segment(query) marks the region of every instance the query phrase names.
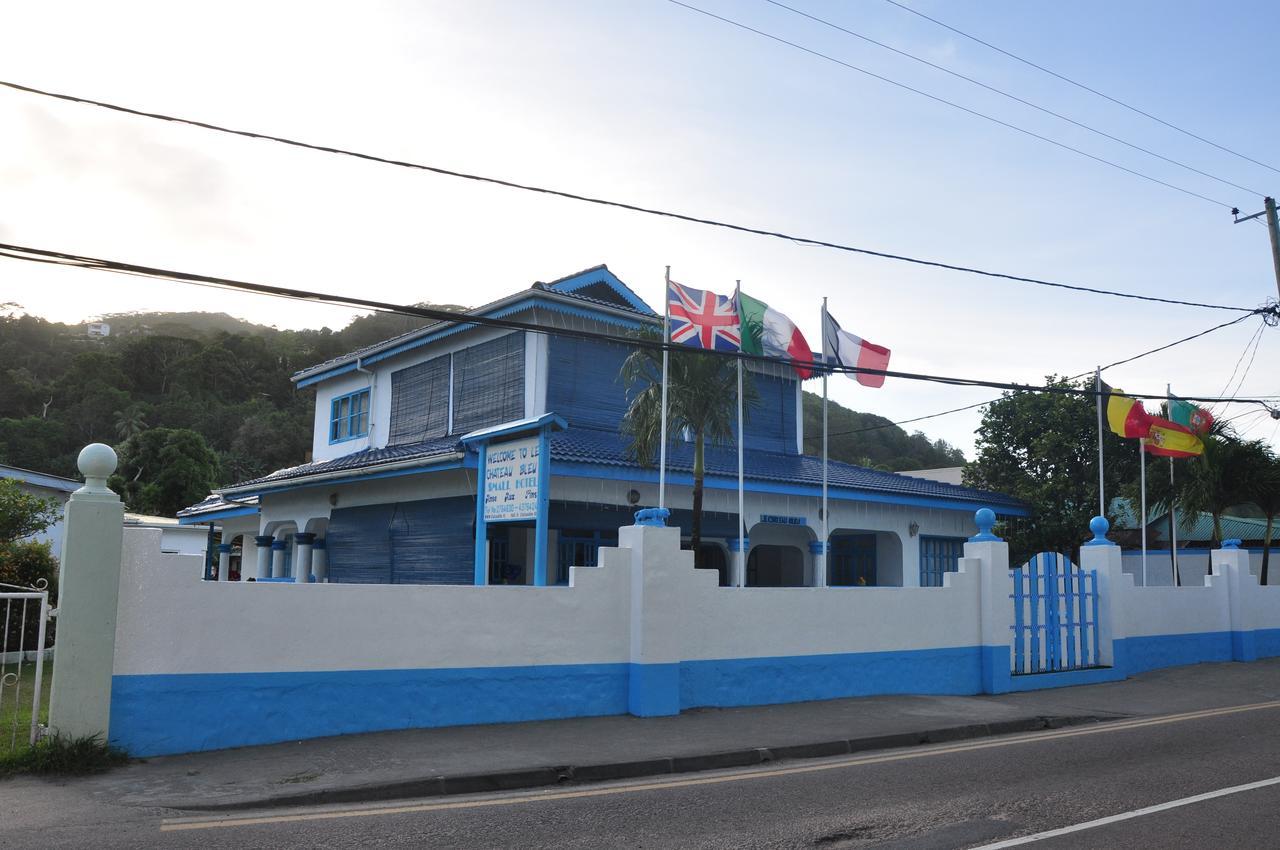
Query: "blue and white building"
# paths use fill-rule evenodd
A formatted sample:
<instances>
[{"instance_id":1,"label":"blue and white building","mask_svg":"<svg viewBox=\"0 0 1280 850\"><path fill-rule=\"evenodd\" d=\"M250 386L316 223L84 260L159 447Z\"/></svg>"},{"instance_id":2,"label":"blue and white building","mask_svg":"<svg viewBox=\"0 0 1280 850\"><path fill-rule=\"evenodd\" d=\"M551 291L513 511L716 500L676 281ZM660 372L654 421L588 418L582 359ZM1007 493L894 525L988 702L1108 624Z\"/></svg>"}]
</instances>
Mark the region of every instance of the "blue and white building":
<instances>
[{"instance_id":1,"label":"blue and white building","mask_svg":"<svg viewBox=\"0 0 1280 850\"><path fill-rule=\"evenodd\" d=\"M312 461L225 488L180 514L182 523L221 525L224 579L237 556L240 576L349 583L488 584L566 583L570 566L595 566L599 547L616 543L618 526L630 525L635 508L658 504L658 470L631 461L619 427L629 399L618 374L629 348L619 343L554 334L558 329L622 334L660 325L662 316L602 264L551 283L540 283L472 311L471 315L511 319L547 329L548 333L440 322L306 369L293 376L298 388L315 390ZM957 564L976 509L987 506L1004 515L1024 515L1025 506L1010 497L945 483L830 462L828 585L935 586ZM805 455L801 385L790 366L752 363L758 401L749 408L745 428L746 584L758 586L807 586L821 580L821 459ZM702 564L730 583L738 539L736 446L707 449ZM486 445L522 449L534 463L510 468L531 501L528 513L487 523L476 501ZM691 526L692 444L677 441L668 452L667 505L687 538Z\"/></svg>"}]
</instances>

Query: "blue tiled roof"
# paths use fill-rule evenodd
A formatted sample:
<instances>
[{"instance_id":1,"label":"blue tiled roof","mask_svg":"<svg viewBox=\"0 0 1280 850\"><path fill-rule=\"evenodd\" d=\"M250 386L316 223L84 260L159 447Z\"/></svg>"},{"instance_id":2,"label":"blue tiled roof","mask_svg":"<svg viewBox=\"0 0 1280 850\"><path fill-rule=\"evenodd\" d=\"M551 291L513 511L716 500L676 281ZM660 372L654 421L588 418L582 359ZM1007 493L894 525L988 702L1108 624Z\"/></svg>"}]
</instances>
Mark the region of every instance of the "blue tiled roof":
<instances>
[{"instance_id":1,"label":"blue tiled roof","mask_svg":"<svg viewBox=\"0 0 1280 850\"><path fill-rule=\"evenodd\" d=\"M832 461L828 465L828 484L834 490L851 490L890 495L982 503L993 508L1025 509L1025 504L1010 496ZM319 474L363 470L393 462L415 460L427 461L455 453L462 448L457 437L444 437L416 443L364 450L327 461L315 462L275 472L268 476L239 483L225 489L234 491L259 485L264 489L296 479ZM551 435L551 455L554 462L637 469L639 465L627 457L627 439L615 432L582 428L571 428ZM822 461L816 457L747 450L744 454L747 480L820 487L822 478ZM737 477L737 457L734 448L708 448L703 459L707 476ZM692 444L678 443L668 450L668 471L692 473Z\"/></svg>"},{"instance_id":2,"label":"blue tiled roof","mask_svg":"<svg viewBox=\"0 0 1280 850\"><path fill-rule=\"evenodd\" d=\"M460 450L459 438L451 436L413 443L359 451L330 460L313 462L276 471L266 476L237 483L224 489L231 491L259 485L266 489L276 484L299 478L326 473L360 470L399 461L418 460L424 461L453 454Z\"/></svg>"},{"instance_id":3,"label":"blue tiled roof","mask_svg":"<svg viewBox=\"0 0 1280 850\"><path fill-rule=\"evenodd\" d=\"M830 488L861 490L895 495L982 502L992 507L1026 508L1025 504L1011 496L882 471L831 460L828 464L828 483ZM613 432L571 428L551 436L552 460L610 466L638 468L637 464L628 458L626 438ZM744 451L745 478L749 480L801 485L822 486L822 460L818 457L749 450ZM708 476L737 477L737 449L709 447L704 452L704 470ZM679 443L668 448L667 459L668 471L692 473L693 444Z\"/></svg>"},{"instance_id":4,"label":"blue tiled roof","mask_svg":"<svg viewBox=\"0 0 1280 850\"><path fill-rule=\"evenodd\" d=\"M488 304L458 313L460 318L470 315L485 315L514 299L534 293L548 293L554 298L564 298L634 314L650 319L659 315L604 265L598 265L548 283L537 282L527 289L509 295ZM441 320L330 359L298 371L293 376L294 380L324 372L331 368L380 353L417 339L425 338L451 328L459 327L459 323L453 320ZM619 296L618 300L606 300L588 295L580 290L597 284L606 286Z\"/></svg>"}]
</instances>

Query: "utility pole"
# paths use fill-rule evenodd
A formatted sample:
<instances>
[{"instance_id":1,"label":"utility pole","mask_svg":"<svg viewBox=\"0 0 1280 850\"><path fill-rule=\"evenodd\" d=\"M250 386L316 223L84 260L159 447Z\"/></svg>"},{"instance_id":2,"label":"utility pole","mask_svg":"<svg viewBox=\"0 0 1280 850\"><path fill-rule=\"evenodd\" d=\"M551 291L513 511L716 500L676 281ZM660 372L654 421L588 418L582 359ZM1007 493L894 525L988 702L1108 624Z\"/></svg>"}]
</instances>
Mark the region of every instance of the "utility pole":
<instances>
[{"instance_id":1,"label":"utility pole","mask_svg":"<svg viewBox=\"0 0 1280 850\"><path fill-rule=\"evenodd\" d=\"M1269 234L1278 295L1280 295L1280 222L1278 222L1276 200L1268 196L1264 200L1264 211L1241 217L1238 209L1232 208L1234 223L1240 223L1254 219L1265 217L1265 221Z\"/></svg>"},{"instance_id":2,"label":"utility pole","mask_svg":"<svg viewBox=\"0 0 1280 850\"><path fill-rule=\"evenodd\" d=\"M1267 226L1269 231L1273 262L1277 281L1278 294L1280 294L1280 224L1277 219L1277 208L1275 199L1267 196L1264 201Z\"/></svg>"}]
</instances>

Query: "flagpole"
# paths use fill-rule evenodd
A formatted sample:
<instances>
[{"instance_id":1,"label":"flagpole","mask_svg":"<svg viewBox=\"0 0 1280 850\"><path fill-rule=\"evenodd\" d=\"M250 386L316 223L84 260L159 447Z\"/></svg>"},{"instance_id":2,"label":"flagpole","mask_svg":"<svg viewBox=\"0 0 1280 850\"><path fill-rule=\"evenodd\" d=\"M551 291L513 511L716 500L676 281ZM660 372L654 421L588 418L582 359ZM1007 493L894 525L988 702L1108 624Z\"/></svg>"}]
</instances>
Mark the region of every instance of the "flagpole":
<instances>
[{"instance_id":1,"label":"flagpole","mask_svg":"<svg viewBox=\"0 0 1280 850\"><path fill-rule=\"evenodd\" d=\"M736 360L737 378L737 452L738 474L738 535L739 543L737 555L737 569L738 586L746 587L747 544L745 521L744 494L744 471L743 392L743 363L740 351ZM735 282L734 308L740 312L740 280Z\"/></svg>"},{"instance_id":2,"label":"flagpole","mask_svg":"<svg viewBox=\"0 0 1280 850\"><path fill-rule=\"evenodd\" d=\"M1142 586L1147 588L1147 513L1145 467L1145 453L1146 438L1139 438L1140 462L1141 524L1142 562L1141 566L1142 572Z\"/></svg>"},{"instance_id":3,"label":"flagpole","mask_svg":"<svg viewBox=\"0 0 1280 850\"><path fill-rule=\"evenodd\" d=\"M1099 478L1099 516L1106 517L1103 448L1103 411L1100 366L1095 369L1095 382L1097 417L1098 443Z\"/></svg>"},{"instance_id":4,"label":"flagpole","mask_svg":"<svg viewBox=\"0 0 1280 850\"><path fill-rule=\"evenodd\" d=\"M662 374L661 396L660 457L658 508L665 508L665 494L668 416L669 343L670 267L666 265L664 296Z\"/></svg>"},{"instance_id":5,"label":"flagpole","mask_svg":"<svg viewBox=\"0 0 1280 850\"><path fill-rule=\"evenodd\" d=\"M823 298L821 331L823 338L823 362L822 387L823 393L822 416L822 465L821 548L817 563L818 567L814 582L816 586L827 586L829 524L828 515L828 375L827 364L827 297Z\"/></svg>"},{"instance_id":6,"label":"flagpole","mask_svg":"<svg viewBox=\"0 0 1280 850\"><path fill-rule=\"evenodd\" d=\"M1176 514L1176 509L1174 469L1174 458L1170 455L1169 460L1170 484L1170 523L1171 557L1174 587L1180 586L1180 576L1177 557ZM1172 419L1172 403L1171 384L1166 384L1167 396L1167 408L1166 413L1168 418Z\"/></svg>"}]
</instances>

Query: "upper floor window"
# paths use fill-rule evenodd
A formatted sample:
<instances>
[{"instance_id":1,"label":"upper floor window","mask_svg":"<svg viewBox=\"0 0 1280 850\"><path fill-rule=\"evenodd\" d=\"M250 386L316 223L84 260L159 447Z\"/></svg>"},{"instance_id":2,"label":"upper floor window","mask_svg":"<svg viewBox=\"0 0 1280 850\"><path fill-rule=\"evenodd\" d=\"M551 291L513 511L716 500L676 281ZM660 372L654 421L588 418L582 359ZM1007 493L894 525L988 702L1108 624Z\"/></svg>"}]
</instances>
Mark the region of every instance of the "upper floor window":
<instances>
[{"instance_id":1,"label":"upper floor window","mask_svg":"<svg viewBox=\"0 0 1280 850\"><path fill-rule=\"evenodd\" d=\"M331 402L331 410L329 434L329 442L334 443L365 436L368 431L370 392L368 388L334 398Z\"/></svg>"}]
</instances>

